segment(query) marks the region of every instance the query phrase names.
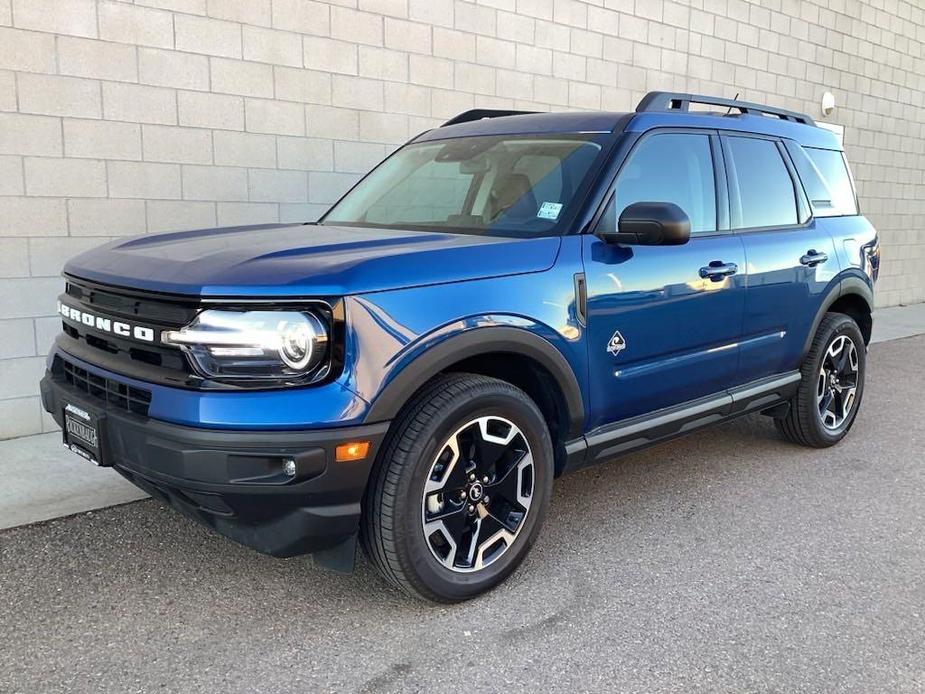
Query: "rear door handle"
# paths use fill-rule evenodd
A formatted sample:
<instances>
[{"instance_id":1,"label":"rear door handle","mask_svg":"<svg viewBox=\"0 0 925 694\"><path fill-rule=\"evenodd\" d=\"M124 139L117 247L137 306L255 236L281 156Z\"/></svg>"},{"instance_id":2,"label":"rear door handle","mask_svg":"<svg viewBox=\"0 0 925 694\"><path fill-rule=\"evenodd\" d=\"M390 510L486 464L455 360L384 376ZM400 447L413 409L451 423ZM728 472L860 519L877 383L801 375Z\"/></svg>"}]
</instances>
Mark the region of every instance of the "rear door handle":
<instances>
[{"instance_id":1,"label":"rear door handle","mask_svg":"<svg viewBox=\"0 0 925 694\"><path fill-rule=\"evenodd\" d=\"M813 267L819 264L826 262L828 258L827 254L823 252L819 252L814 249L812 249L800 258L800 263L809 267Z\"/></svg>"},{"instance_id":2,"label":"rear door handle","mask_svg":"<svg viewBox=\"0 0 925 694\"><path fill-rule=\"evenodd\" d=\"M733 263L725 263L722 261L711 261L708 266L701 267L699 271L700 277L704 279L708 278L712 281L717 282L728 276L734 275L738 270L737 264Z\"/></svg>"}]
</instances>

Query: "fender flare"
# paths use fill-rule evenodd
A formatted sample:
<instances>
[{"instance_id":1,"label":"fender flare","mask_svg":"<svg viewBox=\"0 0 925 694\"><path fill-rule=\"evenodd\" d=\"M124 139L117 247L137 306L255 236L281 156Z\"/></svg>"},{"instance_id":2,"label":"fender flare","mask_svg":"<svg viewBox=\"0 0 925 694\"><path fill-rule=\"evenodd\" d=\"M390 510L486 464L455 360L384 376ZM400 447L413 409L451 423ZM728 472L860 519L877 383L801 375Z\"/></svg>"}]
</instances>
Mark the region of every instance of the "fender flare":
<instances>
[{"instance_id":1,"label":"fender flare","mask_svg":"<svg viewBox=\"0 0 925 694\"><path fill-rule=\"evenodd\" d=\"M456 362L479 355L502 352L529 357L539 363L552 375L564 396L569 425L569 437L581 436L584 420L584 406L581 388L568 362L552 343L527 330L504 326L490 326L469 330L452 336L429 348L400 370L375 397L364 421L375 422L393 419L416 391L426 382Z\"/></svg>"},{"instance_id":2,"label":"fender flare","mask_svg":"<svg viewBox=\"0 0 925 694\"><path fill-rule=\"evenodd\" d=\"M858 276L849 276L841 279L827 294L815 316L811 329L808 333L803 346L802 357L808 353L815 335L823 318L833 304L841 298L851 295L859 296L867 305L869 310L873 311L874 304L873 291L870 285Z\"/></svg>"}]
</instances>

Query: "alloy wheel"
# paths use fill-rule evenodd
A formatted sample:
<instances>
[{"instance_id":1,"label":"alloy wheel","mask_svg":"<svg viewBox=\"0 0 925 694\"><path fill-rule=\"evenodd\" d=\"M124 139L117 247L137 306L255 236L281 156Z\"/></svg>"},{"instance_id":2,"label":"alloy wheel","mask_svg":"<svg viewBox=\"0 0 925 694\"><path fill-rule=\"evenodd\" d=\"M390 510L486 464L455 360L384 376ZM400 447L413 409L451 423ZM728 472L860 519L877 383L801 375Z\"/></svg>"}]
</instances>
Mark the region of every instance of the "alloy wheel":
<instances>
[{"instance_id":1,"label":"alloy wheel","mask_svg":"<svg viewBox=\"0 0 925 694\"><path fill-rule=\"evenodd\" d=\"M816 395L816 402L823 425L830 430L837 430L848 418L855 403L858 384L859 365L857 349L853 340L845 334L835 336L830 344L823 358L817 380Z\"/></svg>"},{"instance_id":2,"label":"alloy wheel","mask_svg":"<svg viewBox=\"0 0 925 694\"><path fill-rule=\"evenodd\" d=\"M514 543L530 510L534 488L534 463L529 444L520 429L508 419L498 416L483 416L471 420L455 431L440 447L426 479L422 502L422 526L427 545L438 562L454 572L471 572L480 570L497 561Z\"/></svg>"}]
</instances>

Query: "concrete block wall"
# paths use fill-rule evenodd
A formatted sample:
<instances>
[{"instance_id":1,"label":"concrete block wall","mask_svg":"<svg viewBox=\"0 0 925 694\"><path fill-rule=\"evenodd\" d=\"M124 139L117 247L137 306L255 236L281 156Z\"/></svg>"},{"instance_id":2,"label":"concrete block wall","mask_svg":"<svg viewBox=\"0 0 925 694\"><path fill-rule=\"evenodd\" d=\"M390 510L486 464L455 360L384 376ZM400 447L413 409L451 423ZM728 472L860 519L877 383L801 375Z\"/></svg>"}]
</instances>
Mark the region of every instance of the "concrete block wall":
<instances>
[{"instance_id":1,"label":"concrete block wall","mask_svg":"<svg viewBox=\"0 0 925 694\"><path fill-rule=\"evenodd\" d=\"M839 106L829 119L843 125L863 208L882 232L884 268L878 299L884 305L925 301L925 134L923 130L925 11L917 0L395 0L0 0L0 438L34 433L54 426L41 413L37 391L47 349L59 327L53 315L61 265L69 256L118 236L216 225L313 219L362 173L408 137L470 107L630 110L648 89L673 89L742 97L818 114L822 92L832 90Z\"/></svg>"}]
</instances>

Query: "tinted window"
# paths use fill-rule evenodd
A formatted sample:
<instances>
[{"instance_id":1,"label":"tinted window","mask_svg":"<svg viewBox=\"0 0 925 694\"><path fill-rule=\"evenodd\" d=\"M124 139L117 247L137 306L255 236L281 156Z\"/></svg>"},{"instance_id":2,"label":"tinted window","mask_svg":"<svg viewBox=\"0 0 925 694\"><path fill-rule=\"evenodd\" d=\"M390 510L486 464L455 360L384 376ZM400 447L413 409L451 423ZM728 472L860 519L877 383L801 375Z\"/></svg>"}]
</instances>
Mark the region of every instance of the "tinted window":
<instances>
[{"instance_id":1,"label":"tinted window","mask_svg":"<svg viewBox=\"0 0 925 694\"><path fill-rule=\"evenodd\" d=\"M797 224L798 219L795 193L792 180L777 145L774 141L752 138L730 137L726 139L729 156L729 168L732 177L730 191L733 196L738 195L741 207L741 219L733 219L734 226L742 228L784 226Z\"/></svg>"},{"instance_id":2,"label":"tinted window","mask_svg":"<svg viewBox=\"0 0 925 694\"><path fill-rule=\"evenodd\" d=\"M854 215L858 213L854 191L843 154L840 151L810 148L805 148L805 152L814 165L825 186L830 193L831 208L830 215Z\"/></svg>"},{"instance_id":3,"label":"tinted window","mask_svg":"<svg viewBox=\"0 0 925 694\"><path fill-rule=\"evenodd\" d=\"M519 236L546 235L563 231L578 191L588 177L602 151L599 137L592 135L553 135L549 136L492 136L457 138L407 145L385 161L340 201L323 219L321 223Z\"/></svg>"},{"instance_id":4,"label":"tinted window","mask_svg":"<svg viewBox=\"0 0 925 694\"><path fill-rule=\"evenodd\" d=\"M615 183L615 196L602 221L610 228L615 228L617 220L624 209L634 202L670 202L679 206L690 218L692 232L716 230L716 203L714 175L709 137L705 135L681 134L658 134L645 139L638 145L622 168Z\"/></svg>"}]
</instances>

